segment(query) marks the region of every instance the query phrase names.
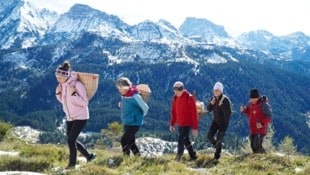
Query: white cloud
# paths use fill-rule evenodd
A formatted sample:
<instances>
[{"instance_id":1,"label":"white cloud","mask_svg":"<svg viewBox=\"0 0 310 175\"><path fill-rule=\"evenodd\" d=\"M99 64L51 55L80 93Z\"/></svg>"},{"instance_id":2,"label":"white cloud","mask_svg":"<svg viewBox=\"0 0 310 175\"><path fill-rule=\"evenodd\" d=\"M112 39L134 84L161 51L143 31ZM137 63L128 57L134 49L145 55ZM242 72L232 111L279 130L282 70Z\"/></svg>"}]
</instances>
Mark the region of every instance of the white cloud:
<instances>
[{"instance_id":1,"label":"white cloud","mask_svg":"<svg viewBox=\"0 0 310 175\"><path fill-rule=\"evenodd\" d=\"M71 6L76 3L86 4L96 9L118 16L126 22L130 24L136 24L144 20L149 19L153 21L157 21L162 18L167 20L177 27L179 27L184 21L186 17L197 17L207 19L217 24L222 25L232 34L233 33L247 32L259 29L265 29L276 35L283 35L299 31L301 31L310 36L310 24L307 19L310 14L309 8L310 6L310 0L215 0L183 0L179 1L175 0L94 0L67 0L63 1L37 0L29 0L39 7L45 7L61 13L68 11Z\"/></svg>"}]
</instances>

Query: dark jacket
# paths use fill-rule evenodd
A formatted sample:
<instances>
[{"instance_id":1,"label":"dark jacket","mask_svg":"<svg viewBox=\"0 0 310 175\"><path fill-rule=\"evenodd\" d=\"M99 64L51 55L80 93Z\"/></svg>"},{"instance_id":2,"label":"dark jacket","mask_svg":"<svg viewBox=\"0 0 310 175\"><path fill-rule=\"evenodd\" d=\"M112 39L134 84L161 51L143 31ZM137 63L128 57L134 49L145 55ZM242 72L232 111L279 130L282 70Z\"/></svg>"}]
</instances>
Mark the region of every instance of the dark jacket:
<instances>
[{"instance_id":1,"label":"dark jacket","mask_svg":"<svg viewBox=\"0 0 310 175\"><path fill-rule=\"evenodd\" d=\"M213 106L210 102L207 107L208 112L212 112L213 110L213 120L218 123L229 123L230 117L232 113L230 101L228 97L222 94L222 95L217 98L215 103Z\"/></svg>"},{"instance_id":2,"label":"dark jacket","mask_svg":"<svg viewBox=\"0 0 310 175\"><path fill-rule=\"evenodd\" d=\"M180 97L174 96L173 99L172 103L171 116L170 125L174 127L175 123L179 124L177 125L182 127L185 126L189 126L193 128L191 129L197 130L198 128L198 119L196 106L195 102L195 98L187 91L184 91L182 95Z\"/></svg>"}]
</instances>

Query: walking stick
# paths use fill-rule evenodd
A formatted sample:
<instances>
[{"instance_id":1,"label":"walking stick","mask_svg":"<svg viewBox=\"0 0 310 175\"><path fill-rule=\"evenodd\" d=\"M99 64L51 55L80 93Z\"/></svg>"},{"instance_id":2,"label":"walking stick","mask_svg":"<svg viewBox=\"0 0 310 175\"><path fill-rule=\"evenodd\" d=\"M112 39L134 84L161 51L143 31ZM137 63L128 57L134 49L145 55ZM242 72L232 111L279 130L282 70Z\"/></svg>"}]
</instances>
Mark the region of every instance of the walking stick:
<instances>
[{"instance_id":1,"label":"walking stick","mask_svg":"<svg viewBox=\"0 0 310 175\"><path fill-rule=\"evenodd\" d=\"M237 133L236 141L235 150L235 154L234 152L235 156L237 153L237 149L239 145L239 136ZM241 112L239 120L237 124L237 127L240 127L242 123L243 113Z\"/></svg>"}]
</instances>

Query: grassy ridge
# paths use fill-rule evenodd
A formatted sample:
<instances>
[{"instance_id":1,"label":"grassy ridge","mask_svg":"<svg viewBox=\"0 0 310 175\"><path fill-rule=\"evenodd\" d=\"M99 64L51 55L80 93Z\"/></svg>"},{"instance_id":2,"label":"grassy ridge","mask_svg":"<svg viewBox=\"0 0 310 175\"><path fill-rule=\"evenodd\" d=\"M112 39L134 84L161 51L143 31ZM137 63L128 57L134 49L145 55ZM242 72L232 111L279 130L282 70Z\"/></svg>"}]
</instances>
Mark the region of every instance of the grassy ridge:
<instances>
[{"instance_id":1,"label":"grassy ridge","mask_svg":"<svg viewBox=\"0 0 310 175\"><path fill-rule=\"evenodd\" d=\"M53 145L31 144L26 144L19 141L1 142L0 145L1 150L12 150L19 152L19 156L1 156L0 163L0 171L30 171L56 175L66 174L71 175L120 175L126 174L143 175L147 174L152 175L156 175L160 174L165 175L177 175L228 174L249 174L253 175L270 174L310 174L310 157L301 155L284 156L280 156L274 153L264 155L252 154L240 156L223 155L218 164L214 164L211 160L213 155L202 151L198 153L199 158L195 161L189 161L186 154L180 163L173 160L175 155L169 154L157 158L134 157L123 157L119 151L115 151L99 148L90 151L97 153L97 157L94 161L87 163L79 162L79 167L75 170L65 171L60 167L65 167L68 161L68 148L64 145Z\"/></svg>"}]
</instances>

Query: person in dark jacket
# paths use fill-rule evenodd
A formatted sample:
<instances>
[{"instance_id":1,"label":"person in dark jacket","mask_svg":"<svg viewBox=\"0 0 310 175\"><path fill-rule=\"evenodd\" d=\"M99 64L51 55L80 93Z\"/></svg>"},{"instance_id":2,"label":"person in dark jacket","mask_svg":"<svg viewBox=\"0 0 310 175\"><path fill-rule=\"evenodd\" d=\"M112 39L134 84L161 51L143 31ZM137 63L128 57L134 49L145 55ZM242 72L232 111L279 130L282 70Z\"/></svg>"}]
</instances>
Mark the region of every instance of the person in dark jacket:
<instances>
[{"instance_id":1,"label":"person in dark jacket","mask_svg":"<svg viewBox=\"0 0 310 175\"><path fill-rule=\"evenodd\" d=\"M121 138L121 143L123 154L129 156L130 154L130 150L132 151L135 156L140 156L140 152L135 142L135 136L141 126L142 126L143 122L143 117L147 114L149 109L148 105L144 102L138 91L136 87L132 85L131 81L128 78L124 77L120 77L116 82L116 86L119 91L121 95L122 101L118 104L121 109L121 119L124 126L124 132L122 137Z\"/></svg>"},{"instance_id":2,"label":"person in dark jacket","mask_svg":"<svg viewBox=\"0 0 310 175\"><path fill-rule=\"evenodd\" d=\"M177 155L175 159L176 161L180 161L183 155L184 151L184 145L187 150L188 150L190 157L191 160L196 160L197 158L196 153L194 150L189 137L191 129L193 134L196 137L198 134L198 119L196 106L195 102L195 98L185 89L183 83L179 81L178 81L174 83L173 88L174 94L172 102L171 113L170 127L170 131L173 132L175 129L174 125L177 124L179 129L178 144Z\"/></svg>"},{"instance_id":3,"label":"person in dark jacket","mask_svg":"<svg viewBox=\"0 0 310 175\"><path fill-rule=\"evenodd\" d=\"M214 95L210 101L207 107L207 111L209 112L213 112L213 118L212 123L208 132L208 138L209 140L215 148L216 150L214 156L214 160L217 161L219 160L222 149L222 144L225 133L227 128L229 124L231 113L232 115L231 104L229 98L223 94L223 91L224 87L222 83L218 82L214 85L213 91ZM216 138L215 139L216 132L217 134Z\"/></svg>"},{"instance_id":4,"label":"person in dark jacket","mask_svg":"<svg viewBox=\"0 0 310 175\"><path fill-rule=\"evenodd\" d=\"M259 91L256 89L252 89L249 96L250 100L247 106L241 106L240 109L241 112L245 113L248 118L250 130L250 138L251 148L254 154L255 153L266 153L266 152L262 145L263 143L264 138L267 132L269 122L270 123L271 122L272 114L271 108L266 98L260 96Z\"/></svg>"}]
</instances>

